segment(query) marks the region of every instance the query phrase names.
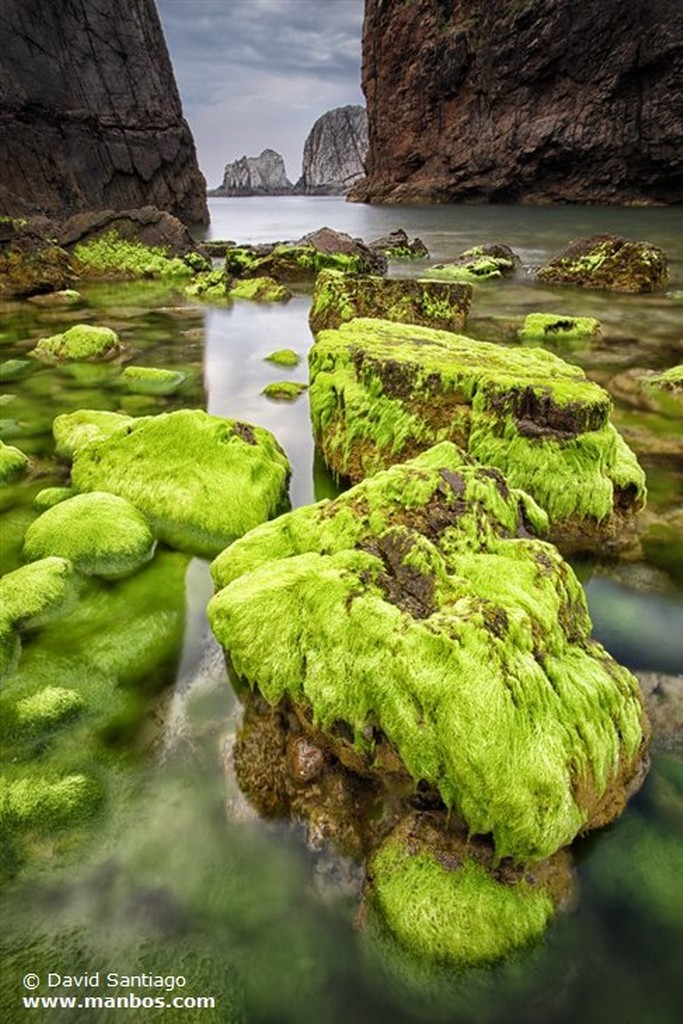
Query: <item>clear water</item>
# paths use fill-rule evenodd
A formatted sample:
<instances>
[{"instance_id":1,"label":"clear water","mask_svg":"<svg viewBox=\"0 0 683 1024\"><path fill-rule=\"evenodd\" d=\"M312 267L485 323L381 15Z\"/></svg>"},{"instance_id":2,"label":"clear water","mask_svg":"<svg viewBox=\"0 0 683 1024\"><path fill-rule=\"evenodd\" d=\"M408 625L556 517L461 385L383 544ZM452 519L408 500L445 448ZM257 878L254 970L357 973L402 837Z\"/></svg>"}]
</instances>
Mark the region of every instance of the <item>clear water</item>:
<instances>
[{"instance_id":1,"label":"clear water","mask_svg":"<svg viewBox=\"0 0 683 1024\"><path fill-rule=\"evenodd\" d=\"M239 704L208 634L204 610L211 588L206 563L171 558L133 594L95 593L92 620L69 623L26 640L24 656L31 666L45 650L56 682L75 665L92 669L92 687L126 649L140 650L133 670L127 665L123 724L109 744L115 780L106 803L78 835L34 843L3 894L2 1021L243 1021L247 1024L372 1024L383 1019L408 1024L434 1020L463 1024L675 1024L683 1005L680 957L683 940L683 762L680 749L655 751L647 783L616 824L579 844L576 854L581 893L575 912L557 918L539 947L518 961L486 972L433 974L373 948L356 925L356 902L285 823L264 822L248 810L229 769L229 742L239 719ZM88 319L117 328L139 364L184 368L191 376L183 394L162 399L127 395L117 386L114 367L33 368L19 381L2 384L1 435L36 458L41 477L8 489L2 499L2 572L17 566L36 490L61 481L65 472L52 459L51 421L58 413L88 406L144 414L188 405L262 424L277 434L293 465L291 501L296 506L334 493L334 484L314 453L305 394L294 403L271 402L260 394L268 380L306 380L308 295L301 291L286 305L272 308L238 301L229 310L188 305L174 288L152 283L82 287ZM612 230L662 245L671 258L671 280L666 293L640 297L537 288L528 277L478 287L469 328L474 337L498 339L507 319L536 310L597 315L605 322L606 344L569 354L603 384L632 367L664 368L681 361L683 265L683 211L666 209L479 207L364 207L334 199L212 200L210 237L249 241L294 239L324 224L369 239L400 226L424 239L434 260L446 260L472 244L507 241L529 266L543 261L572 237ZM598 635L616 657L635 669L670 673L683 671L683 575L680 546L668 535L635 564L579 563ZM49 994L47 974L101 975L85 995L122 995L128 990L106 987L106 973L185 975L184 995L214 997L216 1009L24 1010L21 1003L27 971L42 976L41 994ZM666 516L682 504L680 423L616 402L615 421L642 453L654 510ZM83 311L45 309L25 302L0 306L0 359L21 358L36 339L84 319ZM264 355L287 346L305 357L292 371L264 362ZM419 274L425 263L393 265L392 274ZM139 996L160 996L159 990L132 990Z\"/></svg>"}]
</instances>

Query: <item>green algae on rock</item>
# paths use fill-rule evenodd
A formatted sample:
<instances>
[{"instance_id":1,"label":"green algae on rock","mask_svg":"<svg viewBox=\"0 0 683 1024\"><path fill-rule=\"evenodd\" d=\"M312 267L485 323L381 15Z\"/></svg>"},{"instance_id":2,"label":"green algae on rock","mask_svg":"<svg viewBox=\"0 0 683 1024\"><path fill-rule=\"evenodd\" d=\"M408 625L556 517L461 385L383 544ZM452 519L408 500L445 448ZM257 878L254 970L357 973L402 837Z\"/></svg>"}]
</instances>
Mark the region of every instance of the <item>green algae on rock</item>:
<instances>
[{"instance_id":1,"label":"green algae on rock","mask_svg":"<svg viewBox=\"0 0 683 1024\"><path fill-rule=\"evenodd\" d=\"M533 875L520 868L495 872L490 852L485 845L467 841L465 837L435 828L424 816L414 814L399 825L380 846L370 861L366 883L365 905L380 927L388 927L393 939L410 952L431 962L462 966L480 966L494 963L526 948L540 938L558 906L572 889L572 878L568 855L562 853L534 867Z\"/></svg>"},{"instance_id":2,"label":"green algae on rock","mask_svg":"<svg viewBox=\"0 0 683 1024\"><path fill-rule=\"evenodd\" d=\"M285 503L290 469L288 460L272 434L262 427L209 415L201 410L181 410L171 413L125 420L121 426L102 436L73 443L73 418L59 417L54 430L73 444L72 486L79 491L106 490L130 501L147 517L157 537L167 545L210 558L241 534L278 513ZM81 410L78 431L84 437L84 422L88 414Z\"/></svg>"},{"instance_id":3,"label":"green algae on rock","mask_svg":"<svg viewBox=\"0 0 683 1024\"><path fill-rule=\"evenodd\" d=\"M62 687L48 686L30 696L17 701L15 708L16 721L19 731L32 734L53 728L78 715L85 705L84 697L76 691Z\"/></svg>"},{"instance_id":4,"label":"green algae on rock","mask_svg":"<svg viewBox=\"0 0 683 1024\"><path fill-rule=\"evenodd\" d=\"M183 256L175 256L167 247L148 245L138 240L123 238L114 228L99 236L76 244L73 249L73 255L80 269L95 276L137 277L152 278L174 278L191 277L194 273L210 269L210 262L196 253L189 253Z\"/></svg>"},{"instance_id":5,"label":"green algae on rock","mask_svg":"<svg viewBox=\"0 0 683 1024\"><path fill-rule=\"evenodd\" d=\"M436 264L425 271L426 277L450 281L473 282L499 278L513 274L519 259L509 246L493 243L474 247L459 254L455 261L445 264Z\"/></svg>"},{"instance_id":6,"label":"green algae on rock","mask_svg":"<svg viewBox=\"0 0 683 1024\"><path fill-rule=\"evenodd\" d=\"M511 490L499 470L477 465L453 445L443 442L407 463L376 474L334 500L295 510L252 531L225 550L211 565L218 592L209 604L210 625L238 673L273 705L290 699L305 727L350 769L366 774L395 772L433 789L473 835L491 835L497 858L509 856L521 861L542 860L587 829L605 824L621 811L630 792L641 780L646 727L637 681L590 638L591 627L582 587L555 548L531 536L548 522L544 513L525 492Z\"/></svg>"},{"instance_id":7,"label":"green algae on rock","mask_svg":"<svg viewBox=\"0 0 683 1024\"><path fill-rule=\"evenodd\" d=\"M0 819L5 827L11 830L17 827L26 828L36 828L41 832L46 832L65 825L74 819L89 816L95 811L102 795L99 785L92 779L80 774L51 779L35 773L18 776L14 772L12 777L0 777Z\"/></svg>"},{"instance_id":8,"label":"green algae on rock","mask_svg":"<svg viewBox=\"0 0 683 1024\"><path fill-rule=\"evenodd\" d=\"M225 304L230 301L228 294L229 281L225 269L215 269L208 271L201 272L194 277L190 283L185 286L184 293L188 298L196 298L208 302L218 302Z\"/></svg>"},{"instance_id":9,"label":"green algae on rock","mask_svg":"<svg viewBox=\"0 0 683 1024\"><path fill-rule=\"evenodd\" d=\"M410 279L389 279L374 275L359 275L343 274L337 271L323 271L317 275L309 315L309 324L314 334L324 329L334 328L357 317L374 317L392 321L418 324L446 330L460 330L464 328L471 304L472 290L470 285L447 282Z\"/></svg>"},{"instance_id":10,"label":"green algae on rock","mask_svg":"<svg viewBox=\"0 0 683 1024\"><path fill-rule=\"evenodd\" d=\"M136 394L166 395L176 393L187 379L187 374L183 372L151 367L139 366L127 366L122 373L120 379L129 391Z\"/></svg>"},{"instance_id":11,"label":"green algae on rock","mask_svg":"<svg viewBox=\"0 0 683 1024\"><path fill-rule=\"evenodd\" d=\"M308 385L304 383L289 381L282 381L280 382L272 382L266 385L262 390L262 394L269 398L279 400L293 400L299 396L308 389Z\"/></svg>"},{"instance_id":12,"label":"green algae on rock","mask_svg":"<svg viewBox=\"0 0 683 1024\"><path fill-rule=\"evenodd\" d=\"M611 400L602 388L587 380L583 371L543 349L509 348L427 328L359 318L335 330L320 333L309 355L311 414L317 443L331 471L354 481L413 455L441 440L452 440L481 462L503 469L511 485L525 488L550 515L551 537L568 549L589 549L618 542L618 533L645 501L644 473L610 422Z\"/></svg>"},{"instance_id":13,"label":"green algae on rock","mask_svg":"<svg viewBox=\"0 0 683 1024\"><path fill-rule=\"evenodd\" d=\"M0 577L0 607L3 615L16 629L33 628L44 623L54 616L58 616L74 603L77 586L72 563L63 557L48 556L21 567Z\"/></svg>"},{"instance_id":14,"label":"green algae on rock","mask_svg":"<svg viewBox=\"0 0 683 1024\"><path fill-rule=\"evenodd\" d=\"M14 446L7 445L0 439L0 486L12 483L18 480L25 475L29 468L30 464L30 459L24 453Z\"/></svg>"},{"instance_id":15,"label":"green algae on rock","mask_svg":"<svg viewBox=\"0 0 683 1024\"><path fill-rule=\"evenodd\" d=\"M601 325L598 319L590 317L577 317L554 314L540 313L533 313L526 316L522 327L518 333L518 337L525 342L534 342L541 343L545 342L558 343L598 338L601 332Z\"/></svg>"},{"instance_id":16,"label":"green algae on rock","mask_svg":"<svg viewBox=\"0 0 683 1024\"><path fill-rule=\"evenodd\" d=\"M261 276L244 279L231 285L228 294L231 299L246 299L265 302L280 302L289 300L292 296L291 291L269 276L261 275Z\"/></svg>"},{"instance_id":17,"label":"green algae on rock","mask_svg":"<svg viewBox=\"0 0 683 1024\"><path fill-rule=\"evenodd\" d=\"M76 492L72 488L66 487L51 487L43 489L36 494L33 504L37 511L42 512L67 499L73 497Z\"/></svg>"},{"instance_id":18,"label":"green algae on rock","mask_svg":"<svg viewBox=\"0 0 683 1024\"><path fill-rule=\"evenodd\" d=\"M123 414L104 410L77 410L76 412L63 414L55 418L53 425L53 434L55 441L55 451L57 455L66 458L72 458L75 451L89 441L103 440L118 430L134 422L134 418Z\"/></svg>"},{"instance_id":19,"label":"green algae on rock","mask_svg":"<svg viewBox=\"0 0 683 1024\"><path fill-rule=\"evenodd\" d=\"M645 241L630 241L615 235L596 235L574 241L537 271L537 279L543 283L572 284L586 288L610 290L631 293L651 292L668 281L668 263L666 255L659 247Z\"/></svg>"},{"instance_id":20,"label":"green algae on rock","mask_svg":"<svg viewBox=\"0 0 683 1024\"><path fill-rule=\"evenodd\" d=\"M295 367L301 362L301 358L293 349L283 349L274 351L265 357L265 361L271 362L277 365L287 367Z\"/></svg>"},{"instance_id":21,"label":"green algae on rock","mask_svg":"<svg viewBox=\"0 0 683 1024\"><path fill-rule=\"evenodd\" d=\"M678 392L683 391L683 365L678 365L649 377L644 380L644 384L648 389L666 391Z\"/></svg>"},{"instance_id":22,"label":"green algae on rock","mask_svg":"<svg viewBox=\"0 0 683 1024\"><path fill-rule=\"evenodd\" d=\"M86 494L78 494L53 506L36 519L27 530L24 543L24 557L31 562L53 555L68 559L79 573L107 578L117 578L134 572L153 557L156 542L145 517L128 500L111 493L94 491Z\"/></svg>"},{"instance_id":23,"label":"green algae on rock","mask_svg":"<svg viewBox=\"0 0 683 1024\"><path fill-rule=\"evenodd\" d=\"M92 360L106 360L118 355L123 348L116 332L108 328L85 324L77 324L63 333L40 339L31 353L34 357L50 362Z\"/></svg>"},{"instance_id":24,"label":"green algae on rock","mask_svg":"<svg viewBox=\"0 0 683 1024\"><path fill-rule=\"evenodd\" d=\"M83 304L84 301L81 293L74 289L64 289L58 291L50 292L31 296L28 300L35 305L43 307L71 307Z\"/></svg>"},{"instance_id":25,"label":"green algae on rock","mask_svg":"<svg viewBox=\"0 0 683 1024\"><path fill-rule=\"evenodd\" d=\"M279 243L272 245L251 247L239 246L228 249L226 256L226 271L229 276L252 277L267 276L284 283L304 283L313 281L321 270L331 269L346 273L383 273L386 269L386 259L349 236L324 228L296 242Z\"/></svg>"},{"instance_id":26,"label":"green algae on rock","mask_svg":"<svg viewBox=\"0 0 683 1024\"><path fill-rule=\"evenodd\" d=\"M10 359L0 363L0 381L2 383L16 380L21 377L31 368L32 364L30 360L16 359Z\"/></svg>"}]
</instances>

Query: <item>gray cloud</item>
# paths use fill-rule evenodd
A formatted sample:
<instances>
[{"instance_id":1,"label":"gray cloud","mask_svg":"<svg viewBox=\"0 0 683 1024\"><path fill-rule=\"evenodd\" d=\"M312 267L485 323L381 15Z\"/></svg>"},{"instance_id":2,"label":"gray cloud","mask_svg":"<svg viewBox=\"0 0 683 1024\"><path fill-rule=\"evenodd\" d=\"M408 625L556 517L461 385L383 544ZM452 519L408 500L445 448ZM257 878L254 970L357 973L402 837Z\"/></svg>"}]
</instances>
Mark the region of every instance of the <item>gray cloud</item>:
<instances>
[{"instance_id":1,"label":"gray cloud","mask_svg":"<svg viewBox=\"0 0 683 1024\"><path fill-rule=\"evenodd\" d=\"M364 102L360 87L361 36L363 0L156 0L187 118L193 130L201 166L211 187L221 182L224 164L245 154L254 156L269 146L283 154L290 180L299 177L304 139L318 116L334 106Z\"/></svg>"}]
</instances>

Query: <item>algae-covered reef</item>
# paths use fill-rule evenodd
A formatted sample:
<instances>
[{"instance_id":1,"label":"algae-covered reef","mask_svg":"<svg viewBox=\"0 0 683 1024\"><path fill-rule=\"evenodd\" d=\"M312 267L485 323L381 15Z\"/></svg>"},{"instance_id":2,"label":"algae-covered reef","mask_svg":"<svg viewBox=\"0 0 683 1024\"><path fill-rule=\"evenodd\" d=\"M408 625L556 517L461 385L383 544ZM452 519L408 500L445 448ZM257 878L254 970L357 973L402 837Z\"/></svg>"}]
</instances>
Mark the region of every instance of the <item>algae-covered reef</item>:
<instances>
[{"instance_id":1,"label":"algae-covered reef","mask_svg":"<svg viewBox=\"0 0 683 1024\"><path fill-rule=\"evenodd\" d=\"M328 466L340 476L356 480L409 457L443 439L455 442L484 464L501 468L512 486L525 488L549 514L552 539L569 549L589 549L619 541L619 533L645 502L645 477L636 459L610 422L611 399L603 389L588 380L582 370L541 349L512 349L429 328L361 318L331 331L321 332L309 354L311 414L316 438Z\"/></svg>"},{"instance_id":2,"label":"algae-covered reef","mask_svg":"<svg viewBox=\"0 0 683 1024\"><path fill-rule=\"evenodd\" d=\"M636 681L590 638L590 624L580 583L553 547L531 536L546 525L546 516L526 494L509 488L500 471L475 465L453 445L444 442L406 464L378 474L333 501L299 509L257 529L227 548L211 567L219 592L208 605L211 625L237 671L274 704L287 697L316 736L322 734L345 765L363 773L397 772L431 788L465 822L470 834L491 835L497 856L525 861L543 859L588 828L601 825L618 814L641 773L644 739L643 714Z\"/></svg>"},{"instance_id":3,"label":"algae-covered reef","mask_svg":"<svg viewBox=\"0 0 683 1024\"><path fill-rule=\"evenodd\" d=\"M146 516L156 537L171 546L210 558L238 536L280 511L286 498L289 475L289 461L271 433L261 427L209 415L201 410L184 410L156 416L135 418L81 410L55 419L54 432L58 450L72 457L71 482L77 492L107 491L127 500Z\"/></svg>"},{"instance_id":4,"label":"algae-covered reef","mask_svg":"<svg viewBox=\"0 0 683 1024\"><path fill-rule=\"evenodd\" d=\"M631 241L616 235L597 235L572 242L546 264L538 270L537 277L542 283L571 284L593 289L601 289L631 293L647 293L666 283L668 279L668 261L664 252L657 246L645 241Z\"/></svg>"}]
</instances>

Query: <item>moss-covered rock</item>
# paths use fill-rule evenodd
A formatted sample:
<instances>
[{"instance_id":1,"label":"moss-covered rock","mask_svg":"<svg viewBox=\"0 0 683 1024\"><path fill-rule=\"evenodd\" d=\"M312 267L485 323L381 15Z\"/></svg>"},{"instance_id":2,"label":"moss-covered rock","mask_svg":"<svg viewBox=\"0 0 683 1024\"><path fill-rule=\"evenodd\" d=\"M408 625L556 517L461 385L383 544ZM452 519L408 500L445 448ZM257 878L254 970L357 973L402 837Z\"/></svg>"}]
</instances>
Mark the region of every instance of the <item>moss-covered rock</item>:
<instances>
[{"instance_id":1,"label":"moss-covered rock","mask_svg":"<svg viewBox=\"0 0 683 1024\"><path fill-rule=\"evenodd\" d=\"M74 690L62 687L48 686L27 697L20 699L15 706L16 725L19 731L28 734L34 734L52 729L68 720L75 718L86 705L83 695Z\"/></svg>"},{"instance_id":2,"label":"moss-covered rock","mask_svg":"<svg viewBox=\"0 0 683 1024\"><path fill-rule=\"evenodd\" d=\"M176 371L159 368L139 366L127 366L122 373L120 380L130 392L137 394L164 395L173 394L180 389L187 378L187 374L181 371Z\"/></svg>"},{"instance_id":3,"label":"moss-covered rock","mask_svg":"<svg viewBox=\"0 0 683 1024\"><path fill-rule=\"evenodd\" d=\"M236 282L229 288L229 297L233 299L247 299L256 301L273 302L287 301L292 295L291 291L269 276L261 275Z\"/></svg>"},{"instance_id":4,"label":"moss-covered rock","mask_svg":"<svg viewBox=\"0 0 683 1024\"><path fill-rule=\"evenodd\" d=\"M586 288L601 289L634 293L651 292L668 281L668 263L666 255L659 247L645 241L629 241L616 235L597 235L574 241L537 271L537 278L544 283L573 284Z\"/></svg>"},{"instance_id":5,"label":"moss-covered rock","mask_svg":"<svg viewBox=\"0 0 683 1024\"><path fill-rule=\"evenodd\" d=\"M310 405L316 440L329 467L340 476L358 480L447 438L460 446L481 462L502 468L511 484L526 489L550 515L552 538L568 548L592 548L614 542L627 519L644 504L645 486L641 468L610 422L611 402L608 393L586 379L584 372L542 349L512 349L422 327L402 325L360 318L334 331L321 332L310 353Z\"/></svg>"},{"instance_id":6,"label":"moss-covered rock","mask_svg":"<svg viewBox=\"0 0 683 1024\"><path fill-rule=\"evenodd\" d=\"M223 304L229 301L228 293L229 279L224 269L214 269L197 274L189 284L184 287L184 294L189 298L197 298L207 302L219 302Z\"/></svg>"},{"instance_id":7,"label":"moss-covered rock","mask_svg":"<svg viewBox=\"0 0 683 1024\"><path fill-rule=\"evenodd\" d=\"M62 289L62 290L31 296L28 301L38 306L45 307L71 307L83 304L84 301L81 293L74 289Z\"/></svg>"},{"instance_id":8,"label":"moss-covered rock","mask_svg":"<svg viewBox=\"0 0 683 1024\"><path fill-rule=\"evenodd\" d=\"M33 561L55 555L69 560L81 574L117 578L134 572L154 556L155 540L146 519L130 502L114 494L95 491L87 494L78 494L48 509L31 524L26 533L23 550L25 559Z\"/></svg>"},{"instance_id":9,"label":"moss-covered rock","mask_svg":"<svg viewBox=\"0 0 683 1024\"><path fill-rule=\"evenodd\" d=\"M70 459L78 448L90 441L102 440L118 430L133 423L133 417L104 410L78 410L73 413L69 413L56 417L53 423L56 455Z\"/></svg>"},{"instance_id":10,"label":"moss-covered rock","mask_svg":"<svg viewBox=\"0 0 683 1024\"><path fill-rule=\"evenodd\" d=\"M0 297L5 298L13 296L30 296L40 293L48 293L64 288L74 280L76 275L68 252L55 243L51 235L51 225L15 218L4 218L0 219Z\"/></svg>"},{"instance_id":11,"label":"moss-covered rock","mask_svg":"<svg viewBox=\"0 0 683 1024\"><path fill-rule=\"evenodd\" d=\"M50 487L43 489L36 494L34 501L34 507L38 512L43 512L65 500L74 496L75 492L72 488L66 487Z\"/></svg>"},{"instance_id":12,"label":"moss-covered rock","mask_svg":"<svg viewBox=\"0 0 683 1024\"><path fill-rule=\"evenodd\" d=\"M133 226L133 231L128 237L120 224L103 231L97 231L73 245L72 253L80 273L95 277L136 278L185 278L211 269L210 261L199 253L188 251L178 254L171 245L146 243Z\"/></svg>"},{"instance_id":13,"label":"moss-covered rock","mask_svg":"<svg viewBox=\"0 0 683 1024\"><path fill-rule=\"evenodd\" d=\"M74 602L78 586L71 561L59 556L48 556L0 577L0 605L3 617L17 629L35 627L64 612Z\"/></svg>"},{"instance_id":14,"label":"moss-covered rock","mask_svg":"<svg viewBox=\"0 0 683 1024\"><path fill-rule=\"evenodd\" d=\"M269 383L263 388L262 393L269 398L279 400L292 400L300 396L303 392L307 390L308 385L303 383L290 381L283 381Z\"/></svg>"},{"instance_id":15,"label":"moss-covered rock","mask_svg":"<svg viewBox=\"0 0 683 1024\"><path fill-rule=\"evenodd\" d=\"M591 629L582 588L555 548L531 536L548 521L529 495L510 489L499 470L477 466L453 445L444 442L411 461L370 478L334 500L299 509L252 531L225 550L213 563L212 573L219 592L208 605L211 626L239 674L274 706L289 699L316 742L325 743L348 768L368 775L395 773L431 790L461 819L470 834L492 835L497 857L541 860L590 827L601 825L618 814L641 775L645 725L637 681L589 637Z\"/></svg>"},{"instance_id":16,"label":"moss-covered rock","mask_svg":"<svg viewBox=\"0 0 683 1024\"><path fill-rule=\"evenodd\" d=\"M513 274L519 259L510 247L502 244L492 243L471 248L459 254L455 261L445 264L436 264L425 272L426 276L448 281L474 282L498 278Z\"/></svg>"},{"instance_id":17,"label":"moss-covered rock","mask_svg":"<svg viewBox=\"0 0 683 1024\"><path fill-rule=\"evenodd\" d=\"M282 349L274 351L264 358L265 360L279 366L288 367L297 367L302 358L292 349Z\"/></svg>"},{"instance_id":18,"label":"moss-covered rock","mask_svg":"<svg viewBox=\"0 0 683 1024\"><path fill-rule=\"evenodd\" d=\"M683 392L683 365L678 365L646 378L644 382L646 387L650 390L655 391L667 391L677 393Z\"/></svg>"},{"instance_id":19,"label":"moss-covered rock","mask_svg":"<svg viewBox=\"0 0 683 1024\"><path fill-rule=\"evenodd\" d=\"M16 447L7 445L0 439L0 486L14 482L24 476L28 470L30 465L30 459Z\"/></svg>"},{"instance_id":20,"label":"moss-covered rock","mask_svg":"<svg viewBox=\"0 0 683 1024\"><path fill-rule=\"evenodd\" d=\"M464 967L491 964L522 950L539 939L559 904L571 890L572 880L569 858L562 853L535 867L533 874L520 868L496 871L488 849L452 832L438 830L414 814L392 832L371 858L366 886L366 905L381 928L387 928L397 944L423 960Z\"/></svg>"},{"instance_id":21,"label":"moss-covered rock","mask_svg":"<svg viewBox=\"0 0 683 1024\"><path fill-rule=\"evenodd\" d=\"M63 333L40 339L30 355L49 362L95 360L106 360L114 357L123 349L119 337L113 329L86 324L79 324L73 326Z\"/></svg>"},{"instance_id":22,"label":"moss-covered rock","mask_svg":"<svg viewBox=\"0 0 683 1024\"><path fill-rule=\"evenodd\" d=\"M317 275L309 317L310 328L315 334L324 329L339 327L343 323L358 317L374 317L397 322L420 324L440 329L456 331L464 328L471 304L472 288L467 284L409 279L389 279L373 275L357 275L343 274L337 271L324 271Z\"/></svg>"},{"instance_id":23,"label":"moss-covered rock","mask_svg":"<svg viewBox=\"0 0 683 1024\"><path fill-rule=\"evenodd\" d=\"M29 360L17 359L10 359L0 363L0 382L8 382L16 380L22 377L32 365Z\"/></svg>"},{"instance_id":24,"label":"moss-covered rock","mask_svg":"<svg viewBox=\"0 0 683 1024\"><path fill-rule=\"evenodd\" d=\"M598 319L590 317L574 317L555 314L533 313L526 316L522 327L517 334L522 342L561 344L565 342L580 341L594 339L601 335L601 325Z\"/></svg>"},{"instance_id":25,"label":"moss-covered rock","mask_svg":"<svg viewBox=\"0 0 683 1024\"><path fill-rule=\"evenodd\" d=\"M367 244L371 250L383 253L387 259L402 260L409 260L428 257L429 253L427 247L421 239L416 237L411 240L404 229L400 228L385 235L371 241Z\"/></svg>"},{"instance_id":26,"label":"moss-covered rock","mask_svg":"<svg viewBox=\"0 0 683 1024\"><path fill-rule=\"evenodd\" d=\"M323 228L295 242L278 243L264 246L238 246L228 249L226 256L226 271L229 276L248 277L268 276L282 283L311 283L322 269L331 269L346 273L382 273L386 271L386 259L381 253L372 251L362 243L343 233L335 232L328 228Z\"/></svg>"},{"instance_id":27,"label":"moss-covered rock","mask_svg":"<svg viewBox=\"0 0 683 1024\"><path fill-rule=\"evenodd\" d=\"M611 393L619 402L639 411L657 414L649 417L640 417L626 426L638 439L640 448L657 453L659 443L662 453L675 454L682 446L675 446L674 437L668 438L669 434L678 435L682 445L683 441L675 421L683 417L683 367L676 366L659 373L637 367L627 370L611 379L608 386ZM646 433L652 436L651 445L644 440ZM675 452L670 446L674 442Z\"/></svg>"},{"instance_id":28,"label":"moss-covered rock","mask_svg":"<svg viewBox=\"0 0 683 1024\"><path fill-rule=\"evenodd\" d=\"M237 537L277 513L285 503L290 469L288 460L272 434L263 428L238 421L211 416L200 410L181 410L171 413L129 420L103 437L87 439L81 444L73 443L72 485L79 491L106 490L129 500L148 518L158 538L169 545L209 558ZM58 419L54 431L70 433ZM84 436L82 419L77 428Z\"/></svg>"},{"instance_id":29,"label":"moss-covered rock","mask_svg":"<svg viewBox=\"0 0 683 1024\"><path fill-rule=\"evenodd\" d=\"M102 795L99 785L92 779L80 774L51 779L35 773L20 775L14 773L9 777L0 778L0 820L8 830L33 828L43 832L50 832L75 820L90 816L96 809Z\"/></svg>"}]
</instances>

